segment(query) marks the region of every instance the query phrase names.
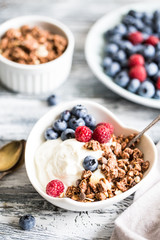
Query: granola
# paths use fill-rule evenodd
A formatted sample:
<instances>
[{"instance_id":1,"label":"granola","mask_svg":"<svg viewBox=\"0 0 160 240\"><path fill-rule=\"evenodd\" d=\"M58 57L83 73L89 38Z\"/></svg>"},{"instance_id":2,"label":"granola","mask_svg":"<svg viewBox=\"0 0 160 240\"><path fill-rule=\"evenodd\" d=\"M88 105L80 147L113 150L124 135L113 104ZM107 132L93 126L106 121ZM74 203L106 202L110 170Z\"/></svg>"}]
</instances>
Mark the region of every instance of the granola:
<instances>
[{"instance_id":1,"label":"granola","mask_svg":"<svg viewBox=\"0 0 160 240\"><path fill-rule=\"evenodd\" d=\"M142 153L139 148L135 147L136 143L129 148L127 146L128 142L136 135L132 134L128 136L121 135L117 137L113 136L114 142L108 146L104 144L100 144L96 141L92 140L84 144L84 148L95 151L99 150L103 151L102 157L98 159L98 167L105 177L100 179L96 184L91 181L92 172L84 170L82 173L81 178L78 182L77 186L69 186L66 192L66 196L77 201L86 202L100 201L106 199L111 198L121 193L126 191L135 185L140 182L143 177L144 172L149 168L149 161L145 161Z\"/></svg>"},{"instance_id":2,"label":"granola","mask_svg":"<svg viewBox=\"0 0 160 240\"><path fill-rule=\"evenodd\" d=\"M0 41L0 51L2 55L3 56L8 59L15 62L22 64L36 65L39 64L46 63L55 59L62 55L65 50L67 46L67 39L61 35L53 34L50 32L46 30L40 28L36 26L31 28L27 25L23 25L20 29L15 29L11 28L5 33Z\"/></svg>"}]
</instances>

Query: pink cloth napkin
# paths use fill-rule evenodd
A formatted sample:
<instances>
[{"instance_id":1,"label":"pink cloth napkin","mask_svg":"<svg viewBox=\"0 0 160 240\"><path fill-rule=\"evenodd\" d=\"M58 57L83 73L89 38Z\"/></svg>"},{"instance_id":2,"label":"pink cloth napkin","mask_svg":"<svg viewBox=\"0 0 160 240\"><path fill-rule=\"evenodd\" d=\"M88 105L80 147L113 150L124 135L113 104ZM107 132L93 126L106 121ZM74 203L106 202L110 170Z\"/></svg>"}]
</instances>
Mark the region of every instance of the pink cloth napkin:
<instances>
[{"instance_id":1,"label":"pink cloth napkin","mask_svg":"<svg viewBox=\"0 0 160 240\"><path fill-rule=\"evenodd\" d=\"M115 228L112 235L111 240L160 240L160 141L157 145L158 155L158 163L145 186L137 191L135 195L133 204L124 211L115 221Z\"/></svg>"}]
</instances>

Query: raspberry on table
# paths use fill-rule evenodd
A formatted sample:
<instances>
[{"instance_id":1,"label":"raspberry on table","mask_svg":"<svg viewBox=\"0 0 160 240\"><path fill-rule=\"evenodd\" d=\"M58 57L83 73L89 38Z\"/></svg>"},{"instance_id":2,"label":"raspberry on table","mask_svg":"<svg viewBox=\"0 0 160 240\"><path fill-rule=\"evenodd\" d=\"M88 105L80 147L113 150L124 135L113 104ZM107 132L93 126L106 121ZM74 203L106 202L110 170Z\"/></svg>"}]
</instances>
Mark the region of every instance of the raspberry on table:
<instances>
[{"instance_id":1,"label":"raspberry on table","mask_svg":"<svg viewBox=\"0 0 160 240\"><path fill-rule=\"evenodd\" d=\"M135 79L133 78L139 79L140 82L142 82L146 79L147 75L146 71L144 67L145 66L137 65L133 67L132 67L129 72L129 74L130 78Z\"/></svg>"},{"instance_id":2,"label":"raspberry on table","mask_svg":"<svg viewBox=\"0 0 160 240\"><path fill-rule=\"evenodd\" d=\"M139 44L143 42L143 34L141 32L137 31L132 33L131 32L128 36L128 39L135 45Z\"/></svg>"},{"instance_id":3,"label":"raspberry on table","mask_svg":"<svg viewBox=\"0 0 160 240\"><path fill-rule=\"evenodd\" d=\"M50 196L55 197L59 197L64 191L64 184L59 180L53 180L49 182L46 187L46 193Z\"/></svg>"},{"instance_id":4,"label":"raspberry on table","mask_svg":"<svg viewBox=\"0 0 160 240\"><path fill-rule=\"evenodd\" d=\"M145 43L150 44L154 46L156 46L158 44L159 40L156 36L151 35L151 36L148 37L145 41Z\"/></svg>"},{"instance_id":5,"label":"raspberry on table","mask_svg":"<svg viewBox=\"0 0 160 240\"><path fill-rule=\"evenodd\" d=\"M98 141L100 143L106 143L111 139L111 135L110 130L106 127L107 126L101 125L97 127L96 128L94 131L92 136L94 140Z\"/></svg>"},{"instance_id":6,"label":"raspberry on table","mask_svg":"<svg viewBox=\"0 0 160 240\"><path fill-rule=\"evenodd\" d=\"M86 126L80 126L76 128L75 132L75 136L76 140L82 142L86 142L90 141L92 137L92 133L91 129Z\"/></svg>"},{"instance_id":7,"label":"raspberry on table","mask_svg":"<svg viewBox=\"0 0 160 240\"><path fill-rule=\"evenodd\" d=\"M128 63L130 67L132 67L136 65L142 65L143 66L145 62L144 57L140 54L134 54L130 56Z\"/></svg>"},{"instance_id":8,"label":"raspberry on table","mask_svg":"<svg viewBox=\"0 0 160 240\"><path fill-rule=\"evenodd\" d=\"M112 135L114 131L114 128L112 124L106 122L102 122L98 124L97 125L96 127L103 125L104 126L109 130Z\"/></svg>"}]
</instances>

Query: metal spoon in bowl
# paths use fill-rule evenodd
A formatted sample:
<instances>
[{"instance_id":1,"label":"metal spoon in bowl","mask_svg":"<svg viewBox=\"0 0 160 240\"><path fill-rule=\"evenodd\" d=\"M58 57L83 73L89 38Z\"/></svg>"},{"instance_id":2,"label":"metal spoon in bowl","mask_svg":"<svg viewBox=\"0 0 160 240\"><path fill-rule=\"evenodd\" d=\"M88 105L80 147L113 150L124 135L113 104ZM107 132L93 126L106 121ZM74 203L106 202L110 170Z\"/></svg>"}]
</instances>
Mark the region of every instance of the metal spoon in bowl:
<instances>
[{"instance_id":1,"label":"metal spoon in bowl","mask_svg":"<svg viewBox=\"0 0 160 240\"><path fill-rule=\"evenodd\" d=\"M127 147L129 147L139 139L141 138L144 133L154 125L160 120L160 115L158 115L153 121L140 132L128 143Z\"/></svg>"}]
</instances>

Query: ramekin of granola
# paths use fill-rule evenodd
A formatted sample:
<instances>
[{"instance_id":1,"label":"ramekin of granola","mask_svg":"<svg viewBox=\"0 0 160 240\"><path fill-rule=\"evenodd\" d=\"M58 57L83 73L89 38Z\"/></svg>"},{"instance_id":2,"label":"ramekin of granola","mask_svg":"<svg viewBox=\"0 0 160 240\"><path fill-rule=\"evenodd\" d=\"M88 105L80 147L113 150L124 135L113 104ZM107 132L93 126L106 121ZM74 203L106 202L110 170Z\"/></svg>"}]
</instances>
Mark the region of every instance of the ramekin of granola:
<instances>
[{"instance_id":1,"label":"ramekin of granola","mask_svg":"<svg viewBox=\"0 0 160 240\"><path fill-rule=\"evenodd\" d=\"M32 130L27 141L26 154L26 167L27 173L32 184L39 194L54 205L70 210L77 211L86 211L104 208L121 200L133 193L140 187L144 185L154 166L157 158L156 148L149 136L145 135L134 145L129 148L126 146L138 131L126 127L121 123L117 119L110 111L100 105L89 101L79 100L61 104L54 108L38 121Z\"/></svg>"},{"instance_id":2,"label":"ramekin of granola","mask_svg":"<svg viewBox=\"0 0 160 240\"><path fill-rule=\"evenodd\" d=\"M7 21L1 24L0 33L0 76L2 83L10 89L15 91L29 93L37 94L45 92L50 92L62 84L67 78L71 68L74 45L74 38L72 33L67 26L56 20L48 17L32 15L34 16L22 16Z\"/></svg>"}]
</instances>

